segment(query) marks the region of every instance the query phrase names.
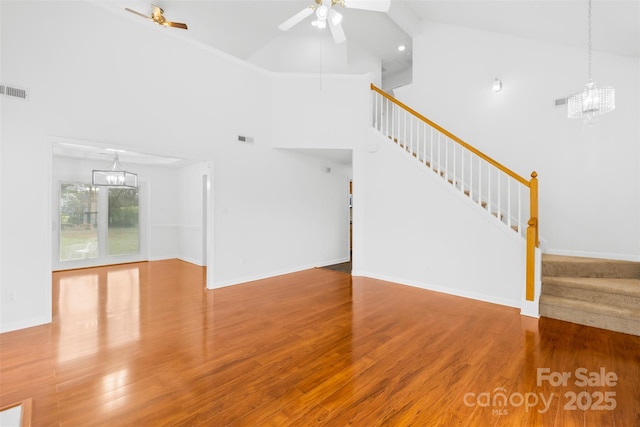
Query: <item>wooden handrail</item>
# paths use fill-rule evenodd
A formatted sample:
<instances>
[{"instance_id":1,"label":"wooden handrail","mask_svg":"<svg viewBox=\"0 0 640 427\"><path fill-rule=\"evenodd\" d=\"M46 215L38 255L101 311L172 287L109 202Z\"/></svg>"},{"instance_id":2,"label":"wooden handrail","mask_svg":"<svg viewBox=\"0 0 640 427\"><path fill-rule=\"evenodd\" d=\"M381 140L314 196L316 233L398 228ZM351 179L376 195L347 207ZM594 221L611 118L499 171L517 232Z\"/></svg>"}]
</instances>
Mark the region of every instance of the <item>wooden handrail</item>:
<instances>
[{"instance_id":1,"label":"wooden handrail","mask_svg":"<svg viewBox=\"0 0 640 427\"><path fill-rule=\"evenodd\" d=\"M519 182L530 189L530 216L526 233L526 259L525 296L527 301L534 301L535 297L535 250L539 245L538 202L538 187L537 172L533 171L530 180L526 179L475 148L411 108L386 93L371 83L370 88L391 102L419 119L487 162Z\"/></svg>"},{"instance_id":2,"label":"wooden handrail","mask_svg":"<svg viewBox=\"0 0 640 427\"><path fill-rule=\"evenodd\" d=\"M371 89L416 117L425 122L435 129L484 160L488 162L529 188L531 182L508 168L475 148L445 129L430 120L406 105L386 93L371 83Z\"/></svg>"}]
</instances>

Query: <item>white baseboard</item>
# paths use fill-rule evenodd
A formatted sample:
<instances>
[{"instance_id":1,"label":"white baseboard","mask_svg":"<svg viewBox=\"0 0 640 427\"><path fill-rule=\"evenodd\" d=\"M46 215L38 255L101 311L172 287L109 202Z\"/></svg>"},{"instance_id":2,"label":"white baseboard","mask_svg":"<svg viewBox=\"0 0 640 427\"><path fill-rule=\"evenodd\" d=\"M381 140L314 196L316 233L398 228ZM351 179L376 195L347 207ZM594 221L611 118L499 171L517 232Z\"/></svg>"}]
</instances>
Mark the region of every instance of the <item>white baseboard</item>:
<instances>
[{"instance_id":1,"label":"white baseboard","mask_svg":"<svg viewBox=\"0 0 640 427\"><path fill-rule=\"evenodd\" d=\"M37 326L48 324L52 322L52 318L49 318L42 316L29 319L24 319L19 321L13 322L4 323L0 324L0 333L4 333Z\"/></svg>"},{"instance_id":2,"label":"white baseboard","mask_svg":"<svg viewBox=\"0 0 640 427\"><path fill-rule=\"evenodd\" d=\"M224 281L216 281L210 289L214 289L224 287L231 286L278 276L297 272L309 269L331 265L349 261L349 257L345 258L342 258L331 261L323 261L319 263L310 264L264 273L237 278Z\"/></svg>"},{"instance_id":3,"label":"white baseboard","mask_svg":"<svg viewBox=\"0 0 640 427\"><path fill-rule=\"evenodd\" d=\"M640 262L640 255L636 254L626 254L614 253L600 252L580 251L557 249L548 249L543 252L547 254L566 256L583 257L592 258L596 258L612 260L627 261Z\"/></svg>"},{"instance_id":4,"label":"white baseboard","mask_svg":"<svg viewBox=\"0 0 640 427\"><path fill-rule=\"evenodd\" d=\"M204 266L201 261L194 258L186 257L176 254L172 254L174 255L162 255L158 256L148 257L147 261L163 261L167 260L176 259L183 261L200 266Z\"/></svg>"},{"instance_id":5,"label":"white baseboard","mask_svg":"<svg viewBox=\"0 0 640 427\"><path fill-rule=\"evenodd\" d=\"M178 259L182 261L196 265L202 267L204 267L204 265L201 260L197 260L193 258L183 257L175 257Z\"/></svg>"},{"instance_id":6,"label":"white baseboard","mask_svg":"<svg viewBox=\"0 0 640 427\"><path fill-rule=\"evenodd\" d=\"M349 257L345 257L345 258L336 259L331 261L324 262L319 265L316 266L318 267L323 267L332 265L337 264L345 263L350 261L350 259Z\"/></svg>"},{"instance_id":7,"label":"white baseboard","mask_svg":"<svg viewBox=\"0 0 640 427\"><path fill-rule=\"evenodd\" d=\"M148 261L161 261L173 259L179 259L181 258L177 255L159 255L161 256L156 256L148 257Z\"/></svg>"},{"instance_id":8,"label":"white baseboard","mask_svg":"<svg viewBox=\"0 0 640 427\"><path fill-rule=\"evenodd\" d=\"M387 276L357 271L357 274L352 271L352 275L358 276L362 276L408 286L415 287L423 289L480 301L509 307L520 308L521 306L520 301L514 301L504 298L491 296L454 288L446 287L430 284L418 282Z\"/></svg>"},{"instance_id":9,"label":"white baseboard","mask_svg":"<svg viewBox=\"0 0 640 427\"><path fill-rule=\"evenodd\" d=\"M521 310L520 314L526 316L538 319L540 317L539 312L539 300L533 301L528 301L524 300L521 304Z\"/></svg>"}]
</instances>

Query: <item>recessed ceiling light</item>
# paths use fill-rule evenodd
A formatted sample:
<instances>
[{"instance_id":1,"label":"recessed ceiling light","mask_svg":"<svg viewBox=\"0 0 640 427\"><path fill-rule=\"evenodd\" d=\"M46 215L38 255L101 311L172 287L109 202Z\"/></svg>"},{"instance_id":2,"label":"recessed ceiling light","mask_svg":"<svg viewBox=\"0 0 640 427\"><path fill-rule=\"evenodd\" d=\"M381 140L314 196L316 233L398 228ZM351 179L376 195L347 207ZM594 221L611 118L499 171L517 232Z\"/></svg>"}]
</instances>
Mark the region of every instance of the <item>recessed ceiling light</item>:
<instances>
[{"instance_id":1,"label":"recessed ceiling light","mask_svg":"<svg viewBox=\"0 0 640 427\"><path fill-rule=\"evenodd\" d=\"M502 89L502 81L497 78L495 78L492 86L492 90L495 92L500 92Z\"/></svg>"},{"instance_id":2,"label":"recessed ceiling light","mask_svg":"<svg viewBox=\"0 0 640 427\"><path fill-rule=\"evenodd\" d=\"M403 52L401 51L405 51L406 47L406 46L402 44L398 46L398 51Z\"/></svg>"}]
</instances>

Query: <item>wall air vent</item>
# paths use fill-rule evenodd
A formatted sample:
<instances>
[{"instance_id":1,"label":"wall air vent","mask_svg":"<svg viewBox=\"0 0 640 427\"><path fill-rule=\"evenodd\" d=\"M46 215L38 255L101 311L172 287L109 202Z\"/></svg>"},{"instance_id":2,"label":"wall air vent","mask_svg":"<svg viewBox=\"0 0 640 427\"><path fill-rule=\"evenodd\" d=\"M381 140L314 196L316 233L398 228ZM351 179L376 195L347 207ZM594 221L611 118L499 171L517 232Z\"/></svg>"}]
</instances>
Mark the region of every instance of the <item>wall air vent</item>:
<instances>
[{"instance_id":1,"label":"wall air vent","mask_svg":"<svg viewBox=\"0 0 640 427\"><path fill-rule=\"evenodd\" d=\"M554 103L555 106L558 107L564 105L566 105L568 101L568 97L566 98L556 99Z\"/></svg>"},{"instance_id":2,"label":"wall air vent","mask_svg":"<svg viewBox=\"0 0 640 427\"><path fill-rule=\"evenodd\" d=\"M22 89L10 86L4 84L0 84L0 95L9 96L24 99L28 98L27 97L27 91L24 89Z\"/></svg>"},{"instance_id":3,"label":"wall air vent","mask_svg":"<svg viewBox=\"0 0 640 427\"><path fill-rule=\"evenodd\" d=\"M237 138L237 142L244 143L252 143L254 142L254 138L252 137L240 135L238 135Z\"/></svg>"}]
</instances>

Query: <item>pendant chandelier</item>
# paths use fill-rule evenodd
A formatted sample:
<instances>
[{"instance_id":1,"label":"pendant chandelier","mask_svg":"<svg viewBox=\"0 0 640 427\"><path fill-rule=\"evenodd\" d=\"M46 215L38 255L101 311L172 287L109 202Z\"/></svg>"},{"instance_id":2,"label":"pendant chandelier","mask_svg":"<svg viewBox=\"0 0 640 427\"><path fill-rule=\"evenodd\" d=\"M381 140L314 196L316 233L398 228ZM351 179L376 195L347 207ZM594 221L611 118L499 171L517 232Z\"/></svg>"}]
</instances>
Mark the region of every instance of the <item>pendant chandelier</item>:
<instances>
[{"instance_id":1,"label":"pendant chandelier","mask_svg":"<svg viewBox=\"0 0 640 427\"><path fill-rule=\"evenodd\" d=\"M588 81L583 91L568 98L568 118L581 118L585 124L592 125L598 118L598 116L605 114L615 109L615 92L613 87L598 87L591 77L592 63L592 0L588 0Z\"/></svg>"},{"instance_id":2,"label":"pendant chandelier","mask_svg":"<svg viewBox=\"0 0 640 427\"><path fill-rule=\"evenodd\" d=\"M126 171L121 167L119 160L118 153L116 152L111 168L107 170L93 170L92 177L92 185L95 186L123 187L130 188L138 188L138 179L137 174Z\"/></svg>"}]
</instances>

